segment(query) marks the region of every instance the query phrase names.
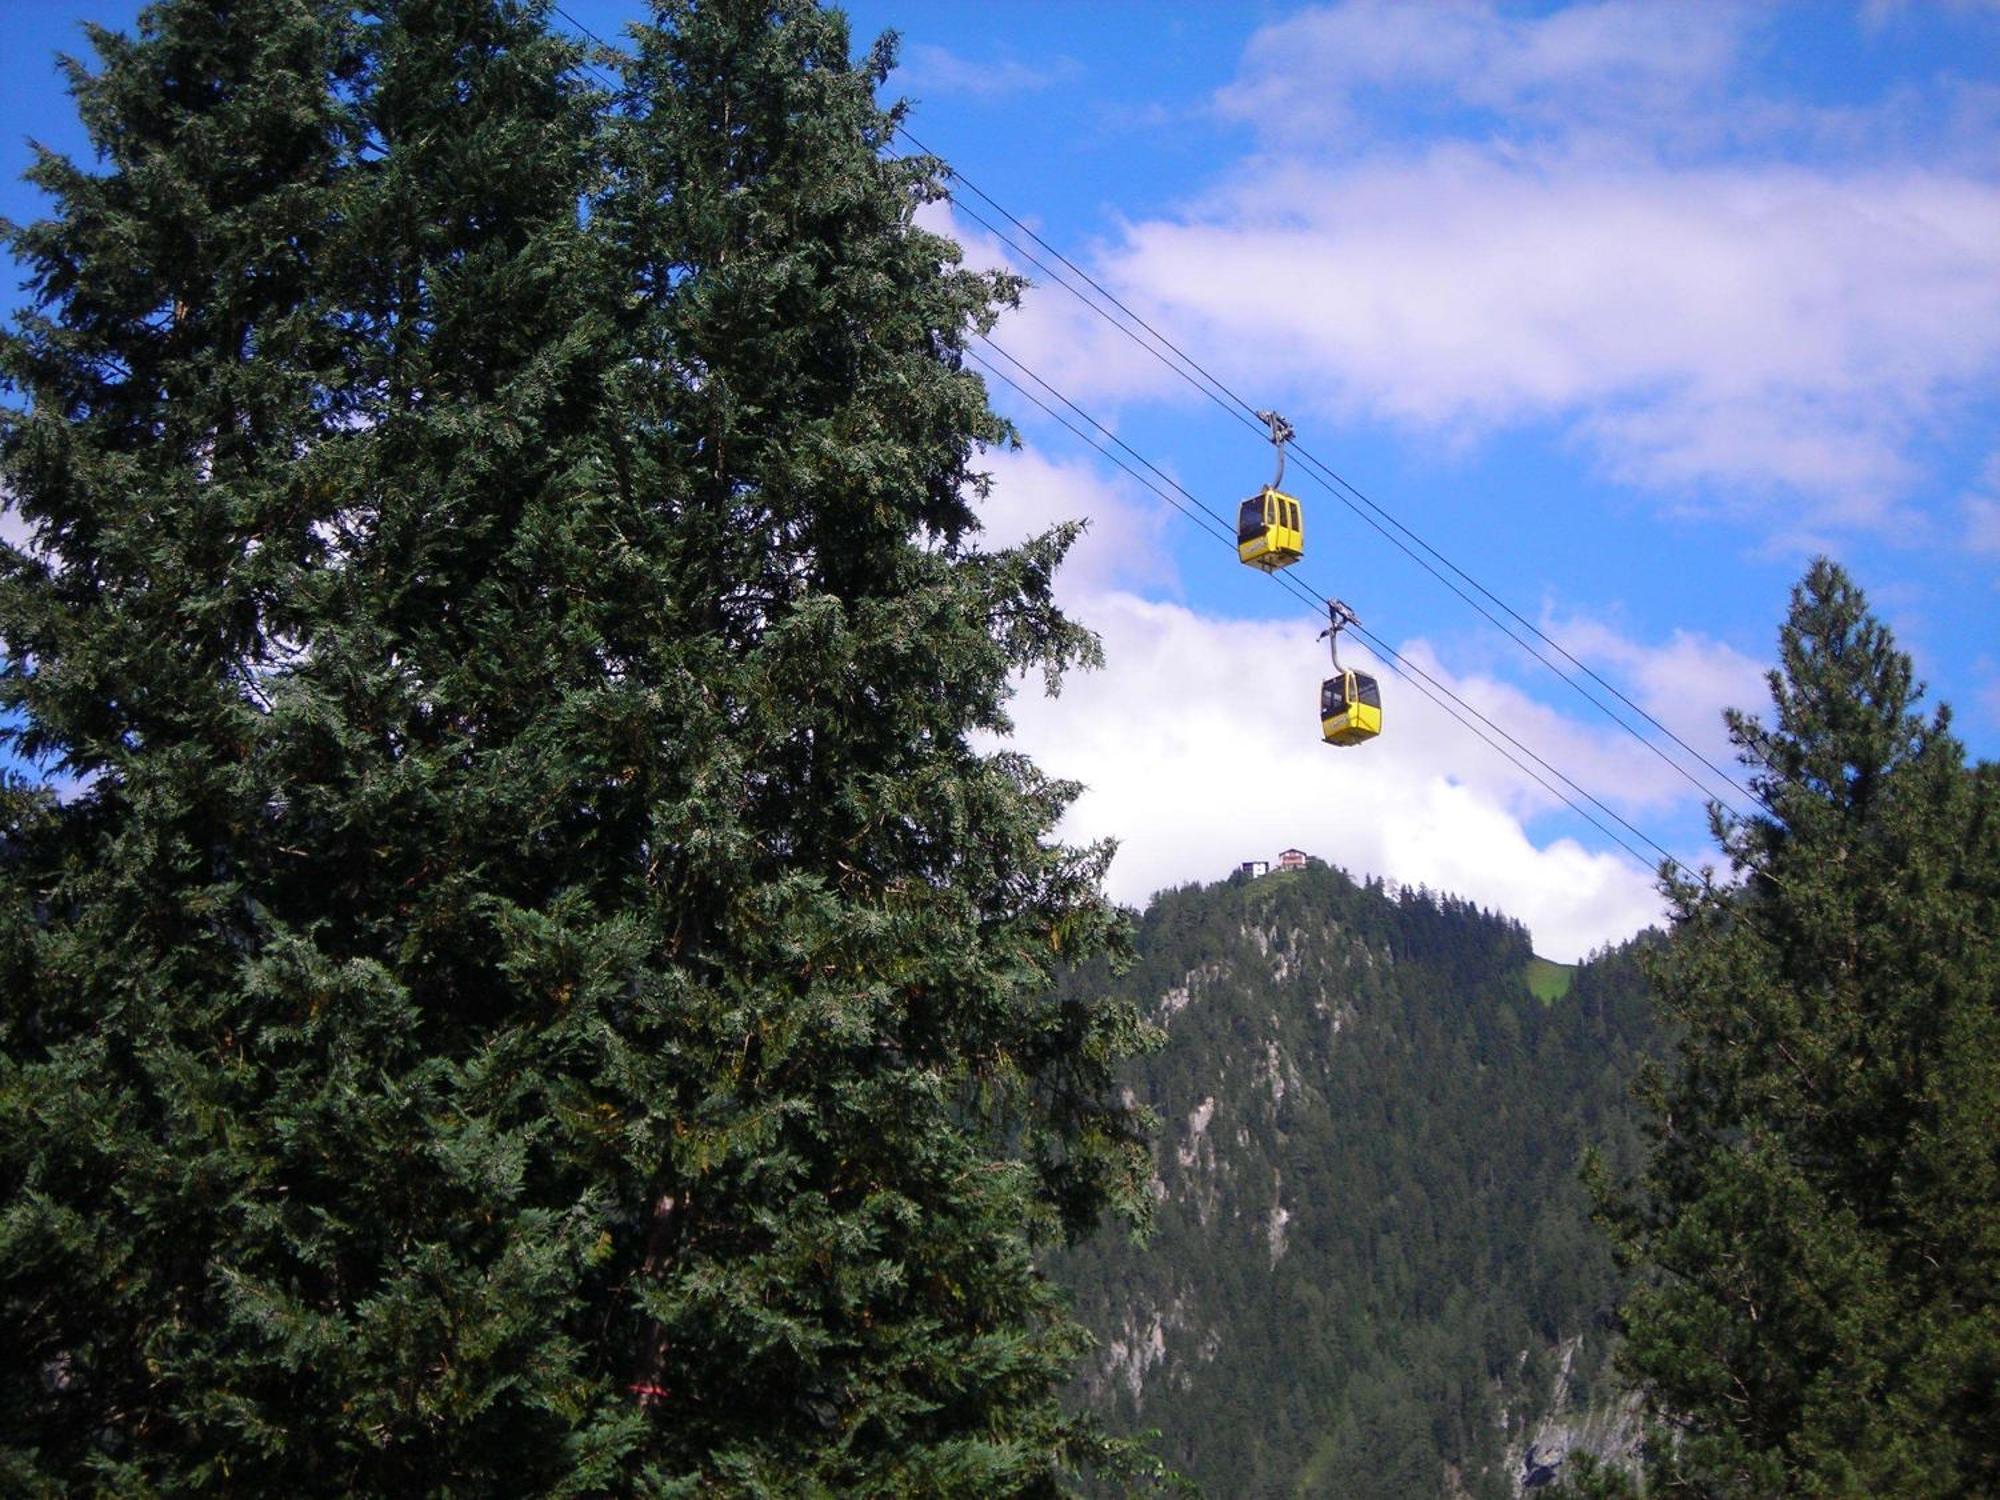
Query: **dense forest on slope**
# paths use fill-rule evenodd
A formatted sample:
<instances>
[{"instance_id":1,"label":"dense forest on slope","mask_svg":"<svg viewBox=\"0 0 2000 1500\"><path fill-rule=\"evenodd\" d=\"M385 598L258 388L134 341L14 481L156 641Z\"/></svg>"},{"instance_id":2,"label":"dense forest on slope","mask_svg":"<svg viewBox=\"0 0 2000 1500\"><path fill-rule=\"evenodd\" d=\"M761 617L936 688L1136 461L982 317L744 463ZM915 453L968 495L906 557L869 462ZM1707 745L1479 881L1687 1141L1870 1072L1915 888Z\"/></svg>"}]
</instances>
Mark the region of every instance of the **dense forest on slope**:
<instances>
[{"instance_id":1,"label":"dense forest on slope","mask_svg":"<svg viewBox=\"0 0 2000 1500\"><path fill-rule=\"evenodd\" d=\"M1133 1090L1157 1111L1158 1234L1143 1252L1108 1234L1066 1258L1058 1269L1103 1348L1082 1394L1125 1430L1159 1428L1161 1450L1208 1493L1219 1495L1513 1496L1530 1465L1617 1419L1618 1397L1606 1382L1609 1320L1618 1275L1589 1215L1576 1167L1585 1145L1604 1142L1616 1167L1635 1162L1640 1145L1626 1091L1640 1058L1660 1050L1632 948L1598 955L1575 969L1567 996L1545 1004L1529 990L1530 937L1521 924L1450 897L1364 884L1320 863L1303 871L1169 891L1139 921L1136 964L1120 978L1085 972L1076 982L1114 986L1139 1001L1168 1032L1165 1047L1132 1071Z\"/></svg>"}]
</instances>

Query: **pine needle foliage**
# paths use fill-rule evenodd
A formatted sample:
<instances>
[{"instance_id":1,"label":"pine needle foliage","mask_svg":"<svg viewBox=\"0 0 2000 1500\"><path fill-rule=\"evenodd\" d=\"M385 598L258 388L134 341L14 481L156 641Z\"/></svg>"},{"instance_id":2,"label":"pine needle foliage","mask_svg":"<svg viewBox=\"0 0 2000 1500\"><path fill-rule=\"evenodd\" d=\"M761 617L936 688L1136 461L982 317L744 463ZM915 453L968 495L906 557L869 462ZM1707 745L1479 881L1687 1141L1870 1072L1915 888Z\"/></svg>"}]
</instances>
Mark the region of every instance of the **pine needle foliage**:
<instances>
[{"instance_id":1,"label":"pine needle foliage","mask_svg":"<svg viewBox=\"0 0 2000 1500\"><path fill-rule=\"evenodd\" d=\"M0 689L13 745L64 790L10 780L0 838L0 1308L12 1345L0 1377L0 1487L19 1493L1053 1494L1091 1466L1117 1479L1144 1466L1056 1403L1084 1341L1037 1259L1114 1208L1143 1214L1143 1120L1117 1100L1112 1071L1145 1037L1125 1003L1051 992L1052 964L1118 947L1121 921L1098 892L1106 850L1061 847L1051 831L1074 790L993 744L1012 682L1092 662L1096 647L1050 592L1071 528L1004 551L980 545L978 450L1008 437L960 352L1016 291L915 226L937 164L892 159L886 44L854 62L842 18L799 0L658 5L601 92L539 5L500 0L243 0L229 7L169 0L69 72L99 161L38 160L50 217L9 231L38 299L0 349L15 404L0 421L6 493L32 540L0 555Z\"/></svg>"},{"instance_id":2,"label":"pine needle foliage","mask_svg":"<svg viewBox=\"0 0 2000 1500\"><path fill-rule=\"evenodd\" d=\"M1730 889L1673 881L1675 936L1653 976L1668 1015L1685 1031L1675 1072L1648 1086L1656 1152L1634 1191L1603 1193L1607 1223L1641 1276L1624 1309L1625 1365L1657 1419L1645 1472L1649 1493L1714 1497L1836 1496L1969 1497L2000 1493L2000 823L2000 778L1992 765L1968 766L1943 708L1924 718L1910 663L1842 570L1820 559L1795 592L1772 685L1773 722L1732 714L1729 723L1767 812L1716 826L1741 883Z\"/></svg>"}]
</instances>

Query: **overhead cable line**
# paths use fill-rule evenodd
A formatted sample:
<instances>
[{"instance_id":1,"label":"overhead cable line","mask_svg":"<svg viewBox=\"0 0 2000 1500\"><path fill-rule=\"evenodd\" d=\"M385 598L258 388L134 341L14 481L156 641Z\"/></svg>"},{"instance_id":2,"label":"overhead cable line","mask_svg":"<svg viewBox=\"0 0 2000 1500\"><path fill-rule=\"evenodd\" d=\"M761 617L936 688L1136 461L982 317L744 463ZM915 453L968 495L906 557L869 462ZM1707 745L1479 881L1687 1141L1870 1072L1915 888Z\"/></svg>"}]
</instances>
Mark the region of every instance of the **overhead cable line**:
<instances>
[{"instance_id":1,"label":"overhead cable line","mask_svg":"<svg viewBox=\"0 0 2000 1500\"><path fill-rule=\"evenodd\" d=\"M1310 451L1295 442L1292 450L1321 487L1393 544L1702 793L1741 817L1741 809L1704 783L1451 580L1412 546L1442 565L1735 790L1761 804L1761 799L1658 719L1513 608ZM1257 409L1154 325L898 122L895 129L923 155L938 162L947 177L961 184L1151 337L1152 345L1038 257L947 190L954 205L1172 371L1253 430L1262 431ZM616 48L560 4L552 4L552 11L607 52ZM618 85L593 64L585 60L581 65L614 93Z\"/></svg>"},{"instance_id":2,"label":"overhead cable line","mask_svg":"<svg viewBox=\"0 0 2000 1500\"><path fill-rule=\"evenodd\" d=\"M1350 627L1385 660L1391 661L1412 685L1651 872L1661 863L1687 872L1687 867L1663 846L1388 643L1357 623ZM1228 521L1031 369L989 338L982 338L988 346L1099 434L1095 437L974 350L967 349L967 356L1126 472L1131 477L1204 530L1233 546L1234 532ZM1271 576L1318 619L1325 602L1289 571ZM1659 854L1658 863L1641 853L1634 845L1578 803L1580 796ZM1509 745L1570 788L1574 795L1563 791L1508 749ZM1154 477L1150 477L1115 450L1121 449Z\"/></svg>"},{"instance_id":3,"label":"overhead cable line","mask_svg":"<svg viewBox=\"0 0 2000 1500\"><path fill-rule=\"evenodd\" d=\"M955 205L1202 392L1255 429L1261 425L1255 408L1156 328L990 196L935 154L899 122L897 131L1052 256L1156 340L1164 350L1150 346L1076 287L951 194ZM1667 866L1687 869L1662 846L1379 637L1355 623L1351 628L1384 659L1394 662L1408 682L1647 869L1656 867L1634 846L1507 748L1508 743L1656 851ZM1110 459L1157 496L1228 543L1234 533L1222 517L987 336L983 341L1191 503L1192 512L1159 483L1149 478L973 351L966 352L982 367ZM1325 464L1294 444L1295 451L1324 488L1465 599L1466 595L1332 486L1337 483L1401 531L1732 785L1735 781L1509 607ZM1467 602L1701 790L1711 794L1685 770L1468 597ZM1273 576L1317 618L1323 602L1297 578ZM609 52L617 49L560 4L550 8L586 37ZM613 92L617 85L591 62L579 64Z\"/></svg>"},{"instance_id":4,"label":"overhead cable line","mask_svg":"<svg viewBox=\"0 0 2000 1500\"><path fill-rule=\"evenodd\" d=\"M618 50L601 36L582 22L559 3L552 3L550 7L553 13L567 21L575 30L607 52L614 52ZM580 59L578 65L583 70L593 75L608 92L615 94L621 86L588 59Z\"/></svg>"},{"instance_id":5,"label":"overhead cable line","mask_svg":"<svg viewBox=\"0 0 2000 1500\"><path fill-rule=\"evenodd\" d=\"M1355 622L1349 626L1384 658L1394 660L1407 675L1406 681L1517 768L1613 842L1649 872L1657 869L1655 863L1513 752L1487 729L1505 735L1490 719L1396 652L1378 637ZM966 350L968 356L986 373L995 377L1083 441L1090 444L1117 466L1198 526L1231 546L1235 537L1225 522L1197 500L1193 510L1175 499L1172 494L1002 370L981 357L976 350ZM1324 603L1307 591L1301 583L1281 575L1273 576L1317 618ZM1687 868L1649 837L1633 829L1643 841L1660 851L1663 861L1677 869ZM1139 461L1158 474L1158 468L1141 457ZM1185 495L1189 494L1170 479L1169 483ZM1524 752L1539 761L1532 751Z\"/></svg>"},{"instance_id":6,"label":"overhead cable line","mask_svg":"<svg viewBox=\"0 0 2000 1500\"><path fill-rule=\"evenodd\" d=\"M1485 586L1327 464L1294 441L1292 451L1323 489L1384 537L1702 793L1741 817L1741 809L1703 782L1449 577L1441 566L1564 659L1738 793L1761 804L1757 795ZM1252 430L1263 432L1256 408L1133 308L899 124L896 130L920 152L938 162L947 177L958 182L1131 321L1126 323L955 194L947 194L960 211L1050 278L1138 346ZM1141 338L1133 323L1151 339Z\"/></svg>"},{"instance_id":7,"label":"overhead cable line","mask_svg":"<svg viewBox=\"0 0 2000 1500\"><path fill-rule=\"evenodd\" d=\"M1502 609L1554 649L1740 793L1755 799L1755 795L1595 672L1463 572L1310 453L1294 444L1294 451L1320 487L1405 554L1592 705L1707 798L1718 801L1740 817L1742 811L1725 795L1720 795L1633 726L1495 614L1437 568L1394 531L1333 486L1337 483L1354 493L1395 527L1441 560ZM1249 405L1176 348L1174 352L1202 376L1195 378L1083 295L1060 275L956 196L952 200L962 212L1035 267L1043 271L1126 336L1254 432L1262 433L1262 424L1235 409ZM1151 325L1139 319L1147 331L1164 340Z\"/></svg>"}]
</instances>

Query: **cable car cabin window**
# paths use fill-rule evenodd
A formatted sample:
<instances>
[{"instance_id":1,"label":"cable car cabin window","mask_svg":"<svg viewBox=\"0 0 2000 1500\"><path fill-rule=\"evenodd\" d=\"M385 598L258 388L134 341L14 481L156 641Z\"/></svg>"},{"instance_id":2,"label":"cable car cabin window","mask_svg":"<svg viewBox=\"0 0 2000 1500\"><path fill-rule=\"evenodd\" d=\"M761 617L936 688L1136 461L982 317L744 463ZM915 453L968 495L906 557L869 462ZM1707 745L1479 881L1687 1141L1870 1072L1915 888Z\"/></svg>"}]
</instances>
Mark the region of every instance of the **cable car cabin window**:
<instances>
[{"instance_id":1,"label":"cable car cabin window","mask_svg":"<svg viewBox=\"0 0 2000 1500\"><path fill-rule=\"evenodd\" d=\"M1366 674L1355 673L1349 675L1353 678L1355 701L1361 704L1379 709L1381 705L1380 692L1376 679Z\"/></svg>"},{"instance_id":2,"label":"cable car cabin window","mask_svg":"<svg viewBox=\"0 0 2000 1500\"><path fill-rule=\"evenodd\" d=\"M1265 526L1263 496L1259 495L1245 500L1240 507L1238 529L1239 543L1251 540L1261 534Z\"/></svg>"},{"instance_id":3,"label":"cable car cabin window","mask_svg":"<svg viewBox=\"0 0 2000 1500\"><path fill-rule=\"evenodd\" d=\"M1348 706L1344 677L1336 677L1323 681L1321 715L1322 719L1331 719L1345 712Z\"/></svg>"},{"instance_id":4,"label":"cable car cabin window","mask_svg":"<svg viewBox=\"0 0 2000 1500\"><path fill-rule=\"evenodd\" d=\"M1294 499L1287 497L1284 501L1283 509L1284 513L1283 524L1293 531L1302 531L1302 523L1299 502Z\"/></svg>"}]
</instances>

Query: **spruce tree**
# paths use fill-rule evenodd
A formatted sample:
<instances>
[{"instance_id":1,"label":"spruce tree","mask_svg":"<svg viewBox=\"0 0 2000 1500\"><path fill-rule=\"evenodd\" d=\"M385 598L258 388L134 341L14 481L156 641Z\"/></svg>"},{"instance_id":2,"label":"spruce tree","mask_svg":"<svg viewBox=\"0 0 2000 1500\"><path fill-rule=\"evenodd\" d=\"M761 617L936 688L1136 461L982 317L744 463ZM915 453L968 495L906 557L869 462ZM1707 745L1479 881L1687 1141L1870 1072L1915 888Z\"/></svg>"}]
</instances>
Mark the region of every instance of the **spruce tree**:
<instances>
[{"instance_id":1,"label":"spruce tree","mask_svg":"<svg viewBox=\"0 0 2000 1500\"><path fill-rule=\"evenodd\" d=\"M977 546L975 445L1004 437L960 351L1014 290L1008 280L958 270L955 247L914 227L916 209L939 196L935 163L892 156L894 113L874 103L893 56L885 43L854 65L844 20L809 3L662 4L638 34L610 152L615 177L591 213L618 263L635 364L619 375L603 469L638 576L605 639L646 696L626 711L658 726L607 807L646 856L644 896L677 962L668 977L679 1128L669 1159L647 1176L640 1250L647 1326L632 1381L669 1424L682 1473L724 1473L773 1492L1040 1493L1093 1445L1053 1399L1082 1340L1030 1251L1091 1224L1110 1194L1135 1211L1146 1164L1109 1072L1137 1035L1129 1006L1048 999L1052 963L1102 949L1117 924L1097 892L1105 851L1054 848L1046 836L1073 790L972 739L1003 731L1010 681L1091 660L1095 644L1054 607L1049 587L1070 530L1000 553ZM606 745L606 766L626 762L630 737Z\"/></svg>"},{"instance_id":2,"label":"spruce tree","mask_svg":"<svg viewBox=\"0 0 2000 1500\"><path fill-rule=\"evenodd\" d=\"M1979 1496L2000 1491L2000 833L2000 779L1991 765L1968 767L1943 708L1924 718L1910 664L1841 569L1819 560L1795 592L1772 685L1775 720L1729 717L1762 807L1752 816L1716 820L1739 883L1725 888L1674 880L1675 935L1653 975L1665 1011L1684 1031L1675 1073L1649 1087L1656 1150L1635 1191L1606 1197L1607 1216L1639 1277L1624 1309L1624 1363L1656 1418L1646 1473L1659 1492L1724 1497L1799 1495Z\"/></svg>"},{"instance_id":3,"label":"spruce tree","mask_svg":"<svg viewBox=\"0 0 2000 1500\"><path fill-rule=\"evenodd\" d=\"M8 232L38 301L0 348L9 393L25 404L4 414L5 490L35 545L5 554L0 609L12 743L75 789L60 807L47 793L10 783L5 841L5 990L0 1022L0 1301L10 1352L0 1371L0 1484L14 1492L91 1488L122 1494L219 1480L217 1431L245 1450L272 1441L273 1428L213 1362L256 1318L239 1294L257 1255L221 1252L224 1238L262 1239L285 1202L266 1193L266 1147L243 1128L271 1097L269 1053L252 1083L250 1046L265 1044L248 992L263 925L249 862L267 857L272 794L258 767L271 673L291 648L281 618L293 579L315 548L310 492L296 460L322 443L344 415L318 394L343 389L344 338L316 296L315 268L338 221L337 186L352 124L337 95L359 60L334 9L274 0L232 10L179 6L149 12L137 40L93 30L99 69L67 64L73 95L99 153L98 171L43 152L30 176L55 202L54 218Z\"/></svg>"},{"instance_id":4,"label":"spruce tree","mask_svg":"<svg viewBox=\"0 0 2000 1500\"><path fill-rule=\"evenodd\" d=\"M666 6L644 30L615 114L535 7L502 0L249 0L228 10L169 0L72 77L101 169L43 159L53 216L16 233L40 306L7 341L6 484L35 544L6 558L0 617L16 743L72 784L7 787L0 1036L0 1307L19 1339L0 1377L0 1461L10 1488L341 1493L1036 1493L1110 1449L1054 1400L1082 1339L1036 1265L1038 1248L1137 1198L1145 1162L1110 1072L1137 1035L1129 1011L1091 998L1048 999L1051 964L1113 941L1098 851L1050 842L1069 789L977 739L1003 730L1010 682L1089 659L1093 645L1050 598L1066 531L1013 551L983 551L970 507L978 445L1005 437L959 350L1010 292L912 225L935 164L889 160L883 49L854 65L841 21L807 4Z\"/></svg>"}]
</instances>

